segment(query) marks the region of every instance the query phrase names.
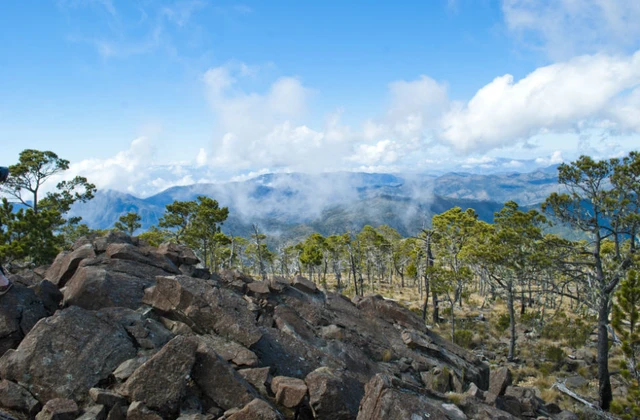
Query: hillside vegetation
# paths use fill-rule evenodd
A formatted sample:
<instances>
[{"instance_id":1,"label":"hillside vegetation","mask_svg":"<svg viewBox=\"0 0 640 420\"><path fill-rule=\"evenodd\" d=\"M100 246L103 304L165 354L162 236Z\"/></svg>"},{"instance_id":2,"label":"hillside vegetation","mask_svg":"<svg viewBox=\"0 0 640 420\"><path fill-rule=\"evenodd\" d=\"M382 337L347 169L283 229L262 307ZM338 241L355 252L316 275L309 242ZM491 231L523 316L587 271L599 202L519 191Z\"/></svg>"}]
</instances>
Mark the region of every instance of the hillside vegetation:
<instances>
[{"instance_id":1,"label":"hillside vegetation","mask_svg":"<svg viewBox=\"0 0 640 420\"><path fill-rule=\"evenodd\" d=\"M628 418L637 418L636 408L640 405L638 323L637 245L640 222L640 153L632 152L626 158L595 161L587 156L558 167L557 176L544 172L525 175L492 175L483 187L475 176L454 174L435 179L355 174L335 175L350 185L327 191L302 174L294 177L307 189L280 188L285 176L266 176L245 184L230 186L202 185L172 189L143 201L162 213L137 238L152 246L170 242L191 247L205 270L213 272L234 269L265 281L304 275L318 287L354 298L378 293L396 299L419 314L423 321L452 341L501 366L511 366L518 382L534 385L548 397L568 405L552 387L551 377L572 379L574 392L603 411L612 411ZM51 262L57 253L81 236L104 233L90 229L76 217L67 218L74 203L86 202L106 206L107 201L91 200L96 189L83 178L59 184L57 191L41 197L37 194L44 180L67 167L54 153L29 150L22 153L20 163L11 167L11 178L2 190L23 204L17 211L3 198L1 258L13 271ZM143 217L152 218L142 207L131 207L119 216L113 228L132 234L143 227ZM256 221L241 228L233 220L248 220L220 202L239 203L239 197L258 207L248 216ZM550 234L553 223L580 234L582 241ZM333 207L313 208L313 198L325 204L315 193L333 197ZM466 201L487 196L506 202ZM326 174L324 182L334 185L337 180ZM280 233L278 242L272 241L273 231Z\"/></svg>"}]
</instances>

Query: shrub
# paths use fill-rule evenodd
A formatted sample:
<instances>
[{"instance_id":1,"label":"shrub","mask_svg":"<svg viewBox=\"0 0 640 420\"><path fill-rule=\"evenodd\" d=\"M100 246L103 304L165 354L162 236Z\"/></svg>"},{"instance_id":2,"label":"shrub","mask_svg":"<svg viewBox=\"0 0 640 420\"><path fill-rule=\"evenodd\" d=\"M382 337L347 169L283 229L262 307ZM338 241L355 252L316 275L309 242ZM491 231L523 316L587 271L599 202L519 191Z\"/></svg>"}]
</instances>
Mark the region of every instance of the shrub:
<instances>
[{"instance_id":1,"label":"shrub","mask_svg":"<svg viewBox=\"0 0 640 420\"><path fill-rule=\"evenodd\" d=\"M472 331L463 329L455 331L454 338L454 342L458 345L464 348L471 348L473 340L473 335Z\"/></svg>"},{"instance_id":2,"label":"shrub","mask_svg":"<svg viewBox=\"0 0 640 420\"><path fill-rule=\"evenodd\" d=\"M566 355L563 349L557 346L549 346L544 350L545 357L548 361L554 364L556 368L560 367L563 363Z\"/></svg>"},{"instance_id":3,"label":"shrub","mask_svg":"<svg viewBox=\"0 0 640 420\"><path fill-rule=\"evenodd\" d=\"M510 324L510 318L508 313L505 313L500 315L497 321L496 328L501 332L503 332L509 328Z\"/></svg>"}]
</instances>

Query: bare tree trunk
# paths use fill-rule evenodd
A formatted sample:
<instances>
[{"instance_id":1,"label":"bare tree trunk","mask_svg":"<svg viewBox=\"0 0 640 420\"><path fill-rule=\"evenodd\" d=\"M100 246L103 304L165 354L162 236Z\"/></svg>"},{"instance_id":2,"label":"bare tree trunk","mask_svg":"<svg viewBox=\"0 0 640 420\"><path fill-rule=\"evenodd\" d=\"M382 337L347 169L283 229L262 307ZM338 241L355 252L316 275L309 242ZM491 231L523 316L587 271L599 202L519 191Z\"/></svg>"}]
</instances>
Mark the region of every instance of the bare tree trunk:
<instances>
[{"instance_id":1,"label":"bare tree trunk","mask_svg":"<svg viewBox=\"0 0 640 420\"><path fill-rule=\"evenodd\" d=\"M507 289L508 301L508 308L510 320L510 339L508 355L508 361L514 361L515 357L516 337L516 324L514 303L514 295L513 286L509 285Z\"/></svg>"},{"instance_id":2,"label":"bare tree trunk","mask_svg":"<svg viewBox=\"0 0 640 420\"><path fill-rule=\"evenodd\" d=\"M598 366L599 392L599 399L600 407L604 410L608 410L612 399L612 391L608 363L609 354L608 343L608 331L607 327L609 320L609 296L603 293L603 296L601 296L598 320L597 362Z\"/></svg>"}]
</instances>

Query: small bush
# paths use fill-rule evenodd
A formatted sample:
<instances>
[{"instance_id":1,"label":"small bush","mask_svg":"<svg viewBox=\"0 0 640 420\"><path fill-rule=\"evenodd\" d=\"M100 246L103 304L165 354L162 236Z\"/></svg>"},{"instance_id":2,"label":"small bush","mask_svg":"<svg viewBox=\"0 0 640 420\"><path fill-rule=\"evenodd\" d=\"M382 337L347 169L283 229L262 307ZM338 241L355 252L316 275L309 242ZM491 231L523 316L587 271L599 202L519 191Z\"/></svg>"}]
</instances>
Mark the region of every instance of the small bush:
<instances>
[{"instance_id":1,"label":"small bush","mask_svg":"<svg viewBox=\"0 0 640 420\"><path fill-rule=\"evenodd\" d=\"M545 376L547 376L551 374L555 371L555 364L551 362L545 362L541 363L538 369L541 374Z\"/></svg>"},{"instance_id":2,"label":"small bush","mask_svg":"<svg viewBox=\"0 0 640 420\"><path fill-rule=\"evenodd\" d=\"M534 312L528 312L526 313L521 315L520 320L520 322L524 325L528 327L535 327L539 325L541 316L540 317L540 313Z\"/></svg>"},{"instance_id":3,"label":"small bush","mask_svg":"<svg viewBox=\"0 0 640 420\"><path fill-rule=\"evenodd\" d=\"M556 369L560 367L563 363L566 356L565 352L562 348L555 346L549 346L544 350L545 357L549 362L553 363Z\"/></svg>"},{"instance_id":4,"label":"small bush","mask_svg":"<svg viewBox=\"0 0 640 420\"><path fill-rule=\"evenodd\" d=\"M497 321L496 328L501 332L503 332L509 328L510 324L510 317L508 313L503 313L505 314L500 315Z\"/></svg>"},{"instance_id":5,"label":"small bush","mask_svg":"<svg viewBox=\"0 0 640 420\"><path fill-rule=\"evenodd\" d=\"M393 358L393 353L391 350L387 349L386 349L382 352L381 359L384 362L388 362L392 360Z\"/></svg>"},{"instance_id":6,"label":"small bush","mask_svg":"<svg viewBox=\"0 0 640 420\"><path fill-rule=\"evenodd\" d=\"M473 331L463 329L455 331L454 338L454 342L458 345L464 348L471 348L473 340Z\"/></svg>"}]
</instances>

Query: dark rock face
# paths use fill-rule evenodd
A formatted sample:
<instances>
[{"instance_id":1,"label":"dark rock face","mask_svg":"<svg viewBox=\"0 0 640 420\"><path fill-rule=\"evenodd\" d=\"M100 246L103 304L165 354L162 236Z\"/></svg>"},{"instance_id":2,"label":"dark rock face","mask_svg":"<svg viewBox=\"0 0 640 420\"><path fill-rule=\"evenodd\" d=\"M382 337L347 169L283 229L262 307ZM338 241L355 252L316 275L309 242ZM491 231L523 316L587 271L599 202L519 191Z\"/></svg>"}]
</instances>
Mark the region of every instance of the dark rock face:
<instances>
[{"instance_id":1,"label":"dark rock face","mask_svg":"<svg viewBox=\"0 0 640 420\"><path fill-rule=\"evenodd\" d=\"M394 378L384 375L377 375L365 386L365 394L361 402L357 418L359 420L402 420L409 419L450 420L439 406L438 401L426 393L421 392L420 388L414 387Z\"/></svg>"},{"instance_id":2,"label":"dark rock face","mask_svg":"<svg viewBox=\"0 0 640 420\"><path fill-rule=\"evenodd\" d=\"M16 348L22 340L40 319L50 315L43 303L37 296L33 289L24 286L16 282L10 292L0 298L0 355L4 354L7 350Z\"/></svg>"},{"instance_id":3,"label":"dark rock face","mask_svg":"<svg viewBox=\"0 0 640 420\"><path fill-rule=\"evenodd\" d=\"M7 351L0 359L0 377L21 384L41 402L46 402L55 398L72 398L79 401L85 400L89 389L109 375L119 364L135 355L134 345L123 327L103 313L84 310L79 307L70 307L38 322L16 349Z\"/></svg>"},{"instance_id":4,"label":"dark rock face","mask_svg":"<svg viewBox=\"0 0 640 420\"><path fill-rule=\"evenodd\" d=\"M124 385L123 393L132 400L142 402L149 408L163 414L168 415L177 412L181 397L185 392L187 384L187 379L195 362L195 355L199 340L193 337L186 337L178 336L168 343L156 354L150 359L139 367L127 380Z\"/></svg>"},{"instance_id":5,"label":"dark rock face","mask_svg":"<svg viewBox=\"0 0 640 420\"><path fill-rule=\"evenodd\" d=\"M15 286L0 302L0 404L20 417L101 419L214 419L241 420L322 419L341 420L498 419L527 418L545 413L544 403L528 388L510 387L510 372L499 370L490 374L488 366L471 353L429 331L421 319L397 303L378 296L349 299L338 294L323 292L305 278L257 280L233 270L216 274L194 266L199 262L190 248L168 243L157 249L119 232L105 236L79 239L71 252L60 254L53 266L20 274L35 281L15 282ZM456 406L443 395L449 390L464 394Z\"/></svg>"}]
</instances>

